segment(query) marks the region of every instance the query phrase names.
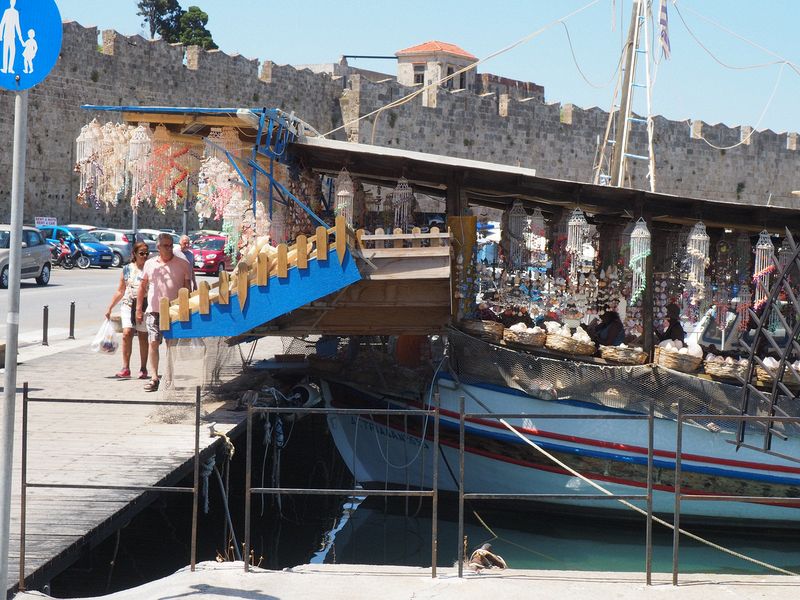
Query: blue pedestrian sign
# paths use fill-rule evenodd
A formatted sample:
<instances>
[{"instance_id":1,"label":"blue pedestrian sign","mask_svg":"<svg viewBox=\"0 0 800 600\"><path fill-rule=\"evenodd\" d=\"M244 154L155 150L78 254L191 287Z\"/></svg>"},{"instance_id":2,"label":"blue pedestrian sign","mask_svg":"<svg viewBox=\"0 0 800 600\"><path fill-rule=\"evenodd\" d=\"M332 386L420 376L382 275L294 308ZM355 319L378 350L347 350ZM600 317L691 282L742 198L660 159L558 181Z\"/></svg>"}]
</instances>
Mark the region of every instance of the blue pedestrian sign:
<instances>
[{"instance_id":1,"label":"blue pedestrian sign","mask_svg":"<svg viewBox=\"0 0 800 600\"><path fill-rule=\"evenodd\" d=\"M0 0L0 50L3 54L0 58L0 88L13 91L19 91L31 88L44 80L56 64L60 53L62 41L62 23L60 13L54 0Z\"/></svg>"}]
</instances>

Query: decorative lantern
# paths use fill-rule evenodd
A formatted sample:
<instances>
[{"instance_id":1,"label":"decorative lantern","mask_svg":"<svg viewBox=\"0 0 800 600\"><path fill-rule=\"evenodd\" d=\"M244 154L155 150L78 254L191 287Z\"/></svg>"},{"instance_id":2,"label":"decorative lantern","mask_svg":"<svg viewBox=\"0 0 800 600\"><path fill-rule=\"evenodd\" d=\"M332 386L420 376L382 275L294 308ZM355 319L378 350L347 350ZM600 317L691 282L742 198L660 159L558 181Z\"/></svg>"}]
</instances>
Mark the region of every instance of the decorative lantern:
<instances>
[{"instance_id":1,"label":"decorative lantern","mask_svg":"<svg viewBox=\"0 0 800 600\"><path fill-rule=\"evenodd\" d=\"M520 270L523 266L525 245L523 235L527 218L527 214L520 200L516 200L513 204L508 216L509 248L509 266L513 269Z\"/></svg>"},{"instance_id":2,"label":"decorative lantern","mask_svg":"<svg viewBox=\"0 0 800 600\"><path fill-rule=\"evenodd\" d=\"M753 304L753 309L757 311L767 302L770 275L775 269L775 265L773 260L774 252L774 248L768 232L765 230L759 234L759 238L755 248L755 262L753 278L753 283L755 286L755 298Z\"/></svg>"},{"instance_id":3,"label":"decorative lantern","mask_svg":"<svg viewBox=\"0 0 800 600\"><path fill-rule=\"evenodd\" d=\"M352 180L347 170L343 168L340 172L336 180L335 186L336 192L336 200L334 210L336 216L344 216L349 227L353 227L353 211L354 189Z\"/></svg>"},{"instance_id":4,"label":"decorative lantern","mask_svg":"<svg viewBox=\"0 0 800 600\"><path fill-rule=\"evenodd\" d=\"M547 258L546 254L547 248L546 227L542 211L537 207L529 220L526 235L526 248L529 254L529 262L535 266L543 266L547 263Z\"/></svg>"},{"instance_id":5,"label":"decorative lantern","mask_svg":"<svg viewBox=\"0 0 800 600\"><path fill-rule=\"evenodd\" d=\"M577 207L570 217L567 224L567 229L566 252L570 260L570 264L569 277L571 286L576 287L579 283L578 276L579 266L583 258L584 244L588 241L589 235L589 225L583 212Z\"/></svg>"},{"instance_id":6,"label":"decorative lantern","mask_svg":"<svg viewBox=\"0 0 800 600\"><path fill-rule=\"evenodd\" d=\"M647 258L651 252L651 235L644 220L640 218L636 223L631 233L630 242L630 253L629 266L632 272L631 294L630 303L632 305L638 301L646 288L646 278L645 267Z\"/></svg>"},{"instance_id":7,"label":"decorative lantern","mask_svg":"<svg viewBox=\"0 0 800 600\"><path fill-rule=\"evenodd\" d=\"M709 247L710 239L706 232L705 226L702 222L698 222L693 228L690 233L687 242L687 251L689 262L689 269L688 278L693 297L692 300L695 304L705 296L705 270L709 260Z\"/></svg>"},{"instance_id":8,"label":"decorative lantern","mask_svg":"<svg viewBox=\"0 0 800 600\"><path fill-rule=\"evenodd\" d=\"M392 202L394 210L394 227L406 232L412 221L412 217L414 198L414 194L405 178L401 178L393 192L393 198Z\"/></svg>"}]
</instances>

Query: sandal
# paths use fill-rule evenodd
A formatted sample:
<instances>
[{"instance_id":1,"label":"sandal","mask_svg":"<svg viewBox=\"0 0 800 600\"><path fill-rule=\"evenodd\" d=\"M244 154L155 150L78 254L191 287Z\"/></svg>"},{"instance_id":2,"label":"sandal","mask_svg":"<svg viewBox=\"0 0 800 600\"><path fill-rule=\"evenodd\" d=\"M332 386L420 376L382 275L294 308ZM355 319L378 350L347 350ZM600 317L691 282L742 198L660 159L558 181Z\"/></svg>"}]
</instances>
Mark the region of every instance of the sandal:
<instances>
[{"instance_id":1,"label":"sandal","mask_svg":"<svg viewBox=\"0 0 800 600\"><path fill-rule=\"evenodd\" d=\"M131 373L129 368L124 368L115 374L116 379L117 378L124 379L127 379L131 377Z\"/></svg>"},{"instance_id":2,"label":"sandal","mask_svg":"<svg viewBox=\"0 0 800 600\"><path fill-rule=\"evenodd\" d=\"M144 391L149 392L154 392L158 390L159 388L160 379L153 379L144 387Z\"/></svg>"},{"instance_id":3,"label":"sandal","mask_svg":"<svg viewBox=\"0 0 800 600\"><path fill-rule=\"evenodd\" d=\"M143 380L148 378L148 374L147 369L140 369L138 379Z\"/></svg>"}]
</instances>

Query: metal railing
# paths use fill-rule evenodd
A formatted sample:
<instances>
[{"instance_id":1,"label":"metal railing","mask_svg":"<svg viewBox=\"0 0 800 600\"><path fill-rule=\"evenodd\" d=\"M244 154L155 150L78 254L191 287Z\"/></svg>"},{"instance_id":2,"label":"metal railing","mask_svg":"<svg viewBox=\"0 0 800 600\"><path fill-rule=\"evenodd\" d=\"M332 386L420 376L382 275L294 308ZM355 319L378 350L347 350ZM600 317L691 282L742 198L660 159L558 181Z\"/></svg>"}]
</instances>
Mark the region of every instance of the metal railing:
<instances>
[{"instance_id":1,"label":"metal railing","mask_svg":"<svg viewBox=\"0 0 800 600\"><path fill-rule=\"evenodd\" d=\"M685 421L708 419L712 417L717 421L732 420L743 423L751 421L787 423L800 424L800 417L784 417L764 415L714 415L683 413L679 404L677 419L677 433L676 446L674 495L675 499L673 541L672 584L678 586L678 580L680 535L680 517L682 501L687 500L691 501L748 502L756 502L764 504L778 504L800 502L800 497L737 496L733 495L687 494L681 493L682 481L682 461L683 427Z\"/></svg>"},{"instance_id":2,"label":"metal railing","mask_svg":"<svg viewBox=\"0 0 800 600\"><path fill-rule=\"evenodd\" d=\"M251 494L289 494L312 495L405 497L431 497L432 503L431 551L432 552L431 567L432 577L436 578L438 549L438 478L439 426L439 394L435 393L434 409L374 409L364 408L352 409L330 408L284 407L258 407L248 406L247 421L245 503L245 513L244 570L249 572L251 545ZM341 415L404 416L418 416L433 417L433 458L432 489L408 490L339 489L321 488L286 488L282 487L256 488L252 487L252 422L254 414L269 414L272 413ZM425 443L423 438L420 443Z\"/></svg>"},{"instance_id":3,"label":"metal railing","mask_svg":"<svg viewBox=\"0 0 800 600\"><path fill-rule=\"evenodd\" d=\"M194 402L135 401L121 400L46 398L29 397L28 382L24 382L23 387L21 457L21 502L19 580L19 591L25 591L26 524L27 510L27 490L32 488L37 489L67 489L114 490L156 492L193 493L193 504L191 530L190 569L194 572L196 564L198 509L200 467L199 432L200 428L201 388L197 386ZM195 434L193 487L144 486L128 485L64 484L41 482L32 483L27 480L29 403L68 404L92 404L133 406L138 405L163 406L193 406L195 410Z\"/></svg>"},{"instance_id":4,"label":"metal railing","mask_svg":"<svg viewBox=\"0 0 800 600\"><path fill-rule=\"evenodd\" d=\"M650 403L648 414L635 415L627 414L582 415L570 414L495 413L486 412L480 413L465 413L464 396L459 397L459 461L458 536L458 576L463 578L464 552L464 500L592 500L646 500L647 506L645 551L646 555L646 583L651 586L652 580L653 467L654 441L654 404ZM640 495L586 494L506 493L464 493L465 449L465 423L467 419L495 419L499 420L507 418L594 420L648 420L648 446L646 494Z\"/></svg>"}]
</instances>

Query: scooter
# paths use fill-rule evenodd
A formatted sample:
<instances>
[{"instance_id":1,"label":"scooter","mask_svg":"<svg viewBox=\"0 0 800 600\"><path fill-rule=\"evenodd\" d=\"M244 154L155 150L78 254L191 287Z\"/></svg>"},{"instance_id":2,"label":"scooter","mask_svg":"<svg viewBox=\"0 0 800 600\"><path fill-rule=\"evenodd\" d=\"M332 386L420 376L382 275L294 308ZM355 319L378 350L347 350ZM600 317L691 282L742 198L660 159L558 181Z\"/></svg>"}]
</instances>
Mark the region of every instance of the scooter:
<instances>
[{"instance_id":1,"label":"scooter","mask_svg":"<svg viewBox=\"0 0 800 600\"><path fill-rule=\"evenodd\" d=\"M72 257L72 253L62 253L61 248L56 245L51 245L51 255L52 259L51 264L54 266L63 268L66 270L70 270L75 266L75 262Z\"/></svg>"}]
</instances>

